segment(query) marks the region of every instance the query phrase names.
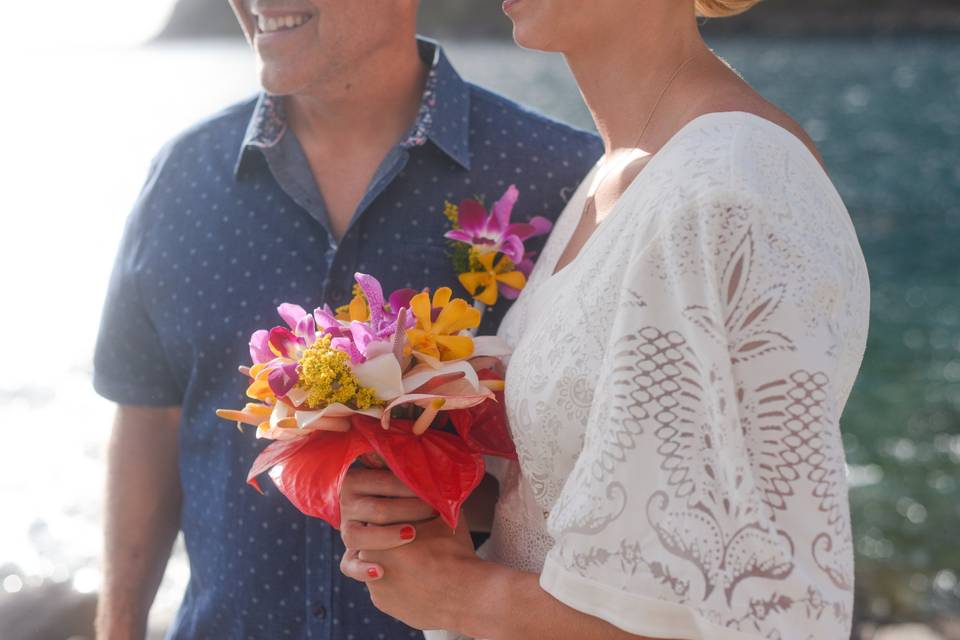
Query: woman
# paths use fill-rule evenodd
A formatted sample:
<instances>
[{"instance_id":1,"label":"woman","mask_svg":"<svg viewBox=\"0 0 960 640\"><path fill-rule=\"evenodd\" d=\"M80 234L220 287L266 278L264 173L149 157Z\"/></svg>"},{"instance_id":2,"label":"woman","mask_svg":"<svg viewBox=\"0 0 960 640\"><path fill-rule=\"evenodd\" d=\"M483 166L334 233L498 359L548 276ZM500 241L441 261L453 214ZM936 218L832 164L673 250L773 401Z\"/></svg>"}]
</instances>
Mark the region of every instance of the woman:
<instances>
[{"instance_id":1,"label":"woman","mask_svg":"<svg viewBox=\"0 0 960 640\"><path fill-rule=\"evenodd\" d=\"M409 624L475 638L848 638L851 624L852 550L839 419L861 361L867 329L869 297L866 267L849 217L801 127L760 97L704 45L695 18L745 12L756 0L508 0L504 3L521 46L565 53L606 145L606 155L573 198L500 332L515 348L507 373L506 405L520 460L499 474L501 486L491 540L477 557L465 529L452 534L436 522L414 523L416 542L385 551L413 535L407 526L394 544L373 526L349 531L343 571L368 583L375 604ZM345 511L361 509L353 496L344 494Z\"/></svg>"}]
</instances>

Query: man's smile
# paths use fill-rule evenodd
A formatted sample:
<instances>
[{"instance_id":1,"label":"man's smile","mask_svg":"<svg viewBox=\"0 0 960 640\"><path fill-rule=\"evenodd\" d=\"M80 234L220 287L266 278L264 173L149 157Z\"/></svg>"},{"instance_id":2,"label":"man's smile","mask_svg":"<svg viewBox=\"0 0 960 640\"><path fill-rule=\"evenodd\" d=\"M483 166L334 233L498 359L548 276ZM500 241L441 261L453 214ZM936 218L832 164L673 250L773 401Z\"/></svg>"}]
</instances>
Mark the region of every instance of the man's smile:
<instances>
[{"instance_id":1,"label":"man's smile","mask_svg":"<svg viewBox=\"0 0 960 640\"><path fill-rule=\"evenodd\" d=\"M289 14L265 15L256 15L256 24L258 33L262 33L267 34L295 29L303 25L311 20L312 16L308 14L296 13Z\"/></svg>"}]
</instances>

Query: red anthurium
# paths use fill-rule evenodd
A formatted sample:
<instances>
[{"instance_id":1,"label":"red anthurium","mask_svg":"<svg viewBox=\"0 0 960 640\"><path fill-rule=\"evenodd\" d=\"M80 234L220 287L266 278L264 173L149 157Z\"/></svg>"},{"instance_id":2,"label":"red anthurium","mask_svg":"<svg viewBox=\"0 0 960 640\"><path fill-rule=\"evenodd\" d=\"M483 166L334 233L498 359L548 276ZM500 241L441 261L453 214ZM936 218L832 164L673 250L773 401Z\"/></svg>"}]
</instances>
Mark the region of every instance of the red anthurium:
<instances>
[{"instance_id":1,"label":"red anthurium","mask_svg":"<svg viewBox=\"0 0 960 640\"><path fill-rule=\"evenodd\" d=\"M336 528L340 527L340 492L346 472L358 458L372 452L377 454L398 478L435 509L449 526L455 529L462 505L485 475L482 454L473 450L459 437L431 429L419 436L412 433L413 422L394 419L389 430L384 430L378 419L357 415L351 418L352 428L346 432L317 432L293 442L278 441L266 448L256 460L247 481L258 489L256 476L268 469L277 488L304 514L323 519Z\"/></svg>"},{"instance_id":2,"label":"red anthurium","mask_svg":"<svg viewBox=\"0 0 960 640\"><path fill-rule=\"evenodd\" d=\"M321 518L336 528L340 527L340 490L347 470L359 456L372 451L372 447L362 435L351 429L345 432L317 432L293 442L304 442L299 448L290 447L291 452L280 452L275 448L289 443L278 441L266 448L255 461L248 477L248 483L256 487L256 475L270 468L270 476L279 490L305 515ZM374 420L378 427L380 422Z\"/></svg>"},{"instance_id":3,"label":"red anthurium","mask_svg":"<svg viewBox=\"0 0 960 640\"><path fill-rule=\"evenodd\" d=\"M484 454L516 460L517 454L510 432L504 404L504 395L502 391L495 391L495 401L488 401L472 407L448 412L448 416L458 434L474 450ZM487 368L478 372L480 380L501 380L499 376Z\"/></svg>"},{"instance_id":4,"label":"red anthurium","mask_svg":"<svg viewBox=\"0 0 960 640\"><path fill-rule=\"evenodd\" d=\"M282 464L310 442L308 438L299 438L292 440L277 440L263 450L254 462L248 473L247 482L258 491L263 492L256 477L276 466Z\"/></svg>"},{"instance_id":5,"label":"red anthurium","mask_svg":"<svg viewBox=\"0 0 960 640\"><path fill-rule=\"evenodd\" d=\"M418 436L412 433L413 421L393 420L389 430L383 430L378 423L361 416L353 418L353 429L364 434L376 452L397 477L435 510L452 529L456 527L462 505L479 484L486 472L482 455L472 449L457 436L432 429Z\"/></svg>"}]
</instances>

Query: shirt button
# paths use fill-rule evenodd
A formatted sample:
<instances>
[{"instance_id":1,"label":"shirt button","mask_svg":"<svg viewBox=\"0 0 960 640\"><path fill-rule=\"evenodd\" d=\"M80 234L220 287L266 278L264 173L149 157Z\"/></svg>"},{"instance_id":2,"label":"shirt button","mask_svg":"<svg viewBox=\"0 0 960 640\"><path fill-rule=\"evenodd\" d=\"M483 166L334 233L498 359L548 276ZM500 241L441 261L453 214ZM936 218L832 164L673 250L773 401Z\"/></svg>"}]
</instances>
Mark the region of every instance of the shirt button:
<instances>
[{"instance_id":1,"label":"shirt button","mask_svg":"<svg viewBox=\"0 0 960 640\"><path fill-rule=\"evenodd\" d=\"M313 613L314 617L320 620L324 620L327 614L327 610L323 605L318 605L313 609Z\"/></svg>"}]
</instances>

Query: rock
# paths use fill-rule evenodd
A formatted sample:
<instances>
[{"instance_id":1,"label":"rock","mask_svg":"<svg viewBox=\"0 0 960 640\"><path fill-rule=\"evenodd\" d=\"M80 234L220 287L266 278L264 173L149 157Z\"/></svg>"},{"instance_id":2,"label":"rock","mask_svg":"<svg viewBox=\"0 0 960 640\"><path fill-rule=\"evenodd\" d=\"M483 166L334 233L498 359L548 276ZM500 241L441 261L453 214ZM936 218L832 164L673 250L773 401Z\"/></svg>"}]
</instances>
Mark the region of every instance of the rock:
<instances>
[{"instance_id":1,"label":"rock","mask_svg":"<svg viewBox=\"0 0 960 640\"><path fill-rule=\"evenodd\" d=\"M94 622L97 599L95 594L79 594L67 583L46 583L37 587L27 587L18 593L8 594L0 592L0 628L3 640L94 640Z\"/></svg>"}]
</instances>

